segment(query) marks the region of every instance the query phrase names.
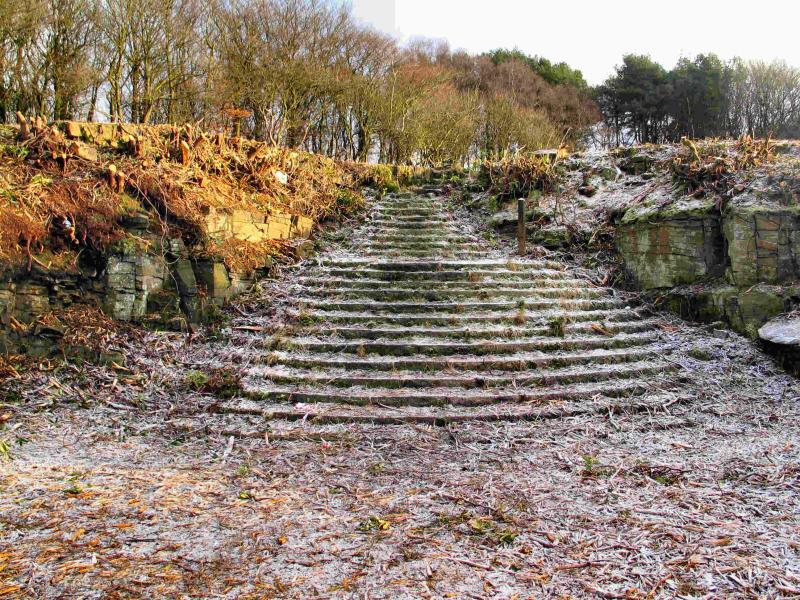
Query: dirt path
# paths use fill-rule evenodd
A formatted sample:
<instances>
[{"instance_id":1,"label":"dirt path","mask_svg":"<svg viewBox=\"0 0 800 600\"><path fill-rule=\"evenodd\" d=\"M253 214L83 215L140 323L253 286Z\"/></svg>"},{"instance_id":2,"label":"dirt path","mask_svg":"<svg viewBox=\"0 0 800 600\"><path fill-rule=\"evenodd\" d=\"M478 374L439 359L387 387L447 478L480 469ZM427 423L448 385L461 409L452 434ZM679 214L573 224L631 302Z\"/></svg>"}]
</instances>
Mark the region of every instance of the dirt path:
<instances>
[{"instance_id":1,"label":"dirt path","mask_svg":"<svg viewBox=\"0 0 800 600\"><path fill-rule=\"evenodd\" d=\"M487 247L465 219L431 198L401 198L376 204L370 221L354 233L345 231L328 252L267 285L217 337L191 341L175 334L152 334L132 344L130 370L60 367L29 373L8 385L0 413L11 458L0 462L0 597L417 598L603 597L608 598L784 597L799 594L800 387L749 343L736 335L695 327L668 316L629 309L625 298L594 286L563 264L534 259L519 261ZM188 389L185 381L233 367L244 378L233 398Z\"/></svg>"}]
</instances>

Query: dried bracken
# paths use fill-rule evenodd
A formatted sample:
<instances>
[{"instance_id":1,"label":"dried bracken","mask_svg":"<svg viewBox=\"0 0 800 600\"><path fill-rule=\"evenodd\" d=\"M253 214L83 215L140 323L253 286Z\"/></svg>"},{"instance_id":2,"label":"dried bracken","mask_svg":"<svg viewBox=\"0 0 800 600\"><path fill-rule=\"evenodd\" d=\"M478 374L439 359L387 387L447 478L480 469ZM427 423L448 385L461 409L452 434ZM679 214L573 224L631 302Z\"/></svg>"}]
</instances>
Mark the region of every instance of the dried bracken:
<instances>
[{"instance_id":1,"label":"dried bracken","mask_svg":"<svg viewBox=\"0 0 800 600\"><path fill-rule=\"evenodd\" d=\"M81 250L102 251L124 236L122 219L144 212L160 221L162 228L213 254L218 248L208 240L204 220L210 209L233 209L304 216L316 221L357 209L361 201L355 185L359 180L353 167L345 167L328 158L248 140L209 134L195 127L138 127L117 125L113 140L74 141L56 126L38 126L21 140L15 127L0 131L0 181L4 190L0 198L0 260L50 266L62 253L61 263L69 263ZM223 248L221 257L231 263L252 264L253 248L245 244ZM270 243L259 250L269 254L278 253Z\"/></svg>"},{"instance_id":2,"label":"dried bracken","mask_svg":"<svg viewBox=\"0 0 800 600\"><path fill-rule=\"evenodd\" d=\"M529 196L533 190L552 191L555 187L559 177L557 167L557 153L553 155L530 155L521 153L512 155L498 161L485 161L481 166L479 177L482 187L501 198L516 198Z\"/></svg>"},{"instance_id":3,"label":"dried bracken","mask_svg":"<svg viewBox=\"0 0 800 600\"><path fill-rule=\"evenodd\" d=\"M674 155L668 163L676 185L684 189L686 193L699 197L709 194L718 194L724 198L735 184L736 177L748 170L756 168L773 159L775 155L775 143L770 139L755 140L747 135L734 142L727 140L714 140L694 141L688 138L681 140L685 150Z\"/></svg>"}]
</instances>

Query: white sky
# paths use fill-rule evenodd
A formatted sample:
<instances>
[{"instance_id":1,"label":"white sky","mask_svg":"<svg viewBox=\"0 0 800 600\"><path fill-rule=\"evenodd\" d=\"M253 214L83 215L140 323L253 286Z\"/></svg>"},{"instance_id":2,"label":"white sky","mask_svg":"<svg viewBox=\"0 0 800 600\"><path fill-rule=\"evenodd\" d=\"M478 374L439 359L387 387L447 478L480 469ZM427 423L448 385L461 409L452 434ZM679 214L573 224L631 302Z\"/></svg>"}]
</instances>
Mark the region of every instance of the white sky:
<instances>
[{"instance_id":1,"label":"white sky","mask_svg":"<svg viewBox=\"0 0 800 600\"><path fill-rule=\"evenodd\" d=\"M667 68L671 68L680 57L716 51L724 60L738 55L746 59L782 59L800 68L800 0L728 0L671 0L667 1L629 0L351 0L356 17L404 41L419 36L448 40L452 49L464 49L476 53L501 47L518 48L527 54L538 54L556 62L564 61L581 70L591 86L600 83L610 75L625 53L648 54Z\"/></svg>"}]
</instances>

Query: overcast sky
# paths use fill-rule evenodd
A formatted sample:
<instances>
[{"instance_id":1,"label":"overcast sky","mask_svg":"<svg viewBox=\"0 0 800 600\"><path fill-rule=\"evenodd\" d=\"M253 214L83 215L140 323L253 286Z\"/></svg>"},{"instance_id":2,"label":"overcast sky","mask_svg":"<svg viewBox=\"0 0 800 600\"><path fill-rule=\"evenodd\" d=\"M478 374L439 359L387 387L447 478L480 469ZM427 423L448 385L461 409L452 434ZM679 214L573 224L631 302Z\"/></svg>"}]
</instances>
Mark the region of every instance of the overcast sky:
<instances>
[{"instance_id":1,"label":"overcast sky","mask_svg":"<svg viewBox=\"0 0 800 600\"><path fill-rule=\"evenodd\" d=\"M352 0L354 12L361 19L402 40L418 37L440 38L448 40L452 49L464 49L476 53L500 47L517 48L529 54L538 54L556 62L564 61L581 70L590 85L598 84L610 75L625 53L648 54L669 69L679 57L714 52L726 59L736 56L745 58L770 60L780 58L800 67L800 0L728 0L672 0L658 3L645 0L517 0ZM650 5L659 5L659 10L651 9Z\"/></svg>"}]
</instances>

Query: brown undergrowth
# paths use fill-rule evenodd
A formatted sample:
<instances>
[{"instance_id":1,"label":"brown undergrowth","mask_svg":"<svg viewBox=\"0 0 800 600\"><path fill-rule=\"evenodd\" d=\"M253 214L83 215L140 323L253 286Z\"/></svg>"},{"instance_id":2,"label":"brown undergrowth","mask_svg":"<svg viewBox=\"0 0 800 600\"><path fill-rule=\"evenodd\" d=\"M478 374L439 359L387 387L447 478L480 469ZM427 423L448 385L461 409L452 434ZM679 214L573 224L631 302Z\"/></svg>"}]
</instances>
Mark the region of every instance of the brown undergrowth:
<instances>
[{"instance_id":1,"label":"brown undergrowth","mask_svg":"<svg viewBox=\"0 0 800 600\"><path fill-rule=\"evenodd\" d=\"M559 180L558 161L546 155L527 155L519 154L503 158L498 161L483 161L478 174L478 181L483 188L503 199L512 198L527 197L535 190L550 192L554 190Z\"/></svg>"},{"instance_id":2,"label":"brown undergrowth","mask_svg":"<svg viewBox=\"0 0 800 600\"><path fill-rule=\"evenodd\" d=\"M350 214L362 204L359 188L377 167L338 163L325 157L250 140L210 134L194 127L140 127L115 125L114 139L99 141L69 137L57 126L46 126L40 122L26 133L12 126L0 130L0 262L65 268L76 264L80 252L102 252L126 236L123 226L125 220L145 213L167 233L179 236L204 253L217 255L233 267L247 268L263 263L263 255L280 255L284 242L211 244L205 229L205 218L211 209L240 209L256 212L302 215L315 221Z\"/></svg>"},{"instance_id":3,"label":"brown undergrowth","mask_svg":"<svg viewBox=\"0 0 800 600\"><path fill-rule=\"evenodd\" d=\"M710 194L719 194L723 199L735 185L736 176L747 170L757 168L775 158L775 144L770 138L758 140L745 136L734 142L727 140L708 140L694 141L687 138L682 139L683 149L675 153L667 163L672 174L674 183L688 194L700 197Z\"/></svg>"}]
</instances>

